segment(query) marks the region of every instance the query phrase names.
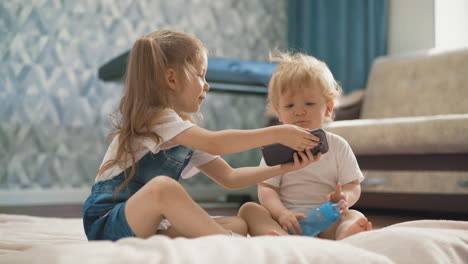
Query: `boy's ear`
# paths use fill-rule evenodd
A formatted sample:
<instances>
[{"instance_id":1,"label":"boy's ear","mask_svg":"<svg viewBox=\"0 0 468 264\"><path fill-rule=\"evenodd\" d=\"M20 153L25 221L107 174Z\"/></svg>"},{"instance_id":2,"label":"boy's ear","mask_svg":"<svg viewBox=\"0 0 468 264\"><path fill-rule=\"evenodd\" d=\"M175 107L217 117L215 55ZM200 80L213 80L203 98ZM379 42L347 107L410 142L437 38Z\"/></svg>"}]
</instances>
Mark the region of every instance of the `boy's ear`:
<instances>
[{"instance_id":1,"label":"boy's ear","mask_svg":"<svg viewBox=\"0 0 468 264\"><path fill-rule=\"evenodd\" d=\"M281 119L282 119L282 118L278 110L278 107L277 106L273 106L274 110L275 111L278 118L278 121L283 122Z\"/></svg>"},{"instance_id":2,"label":"boy's ear","mask_svg":"<svg viewBox=\"0 0 468 264\"><path fill-rule=\"evenodd\" d=\"M334 100L330 100L327 104L326 115L328 116L332 116L334 108Z\"/></svg>"},{"instance_id":3,"label":"boy's ear","mask_svg":"<svg viewBox=\"0 0 468 264\"><path fill-rule=\"evenodd\" d=\"M168 68L165 72L165 80L167 84L171 89L176 90L176 73L174 69L172 68Z\"/></svg>"}]
</instances>

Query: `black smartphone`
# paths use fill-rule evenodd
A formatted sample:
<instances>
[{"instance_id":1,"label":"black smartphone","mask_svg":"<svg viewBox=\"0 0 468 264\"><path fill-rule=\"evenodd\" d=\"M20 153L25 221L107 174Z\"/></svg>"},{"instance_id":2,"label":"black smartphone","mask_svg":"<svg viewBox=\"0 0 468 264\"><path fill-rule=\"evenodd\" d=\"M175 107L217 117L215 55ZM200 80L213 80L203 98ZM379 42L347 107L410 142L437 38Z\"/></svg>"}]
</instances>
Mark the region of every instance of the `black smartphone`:
<instances>
[{"instance_id":1,"label":"black smartphone","mask_svg":"<svg viewBox=\"0 0 468 264\"><path fill-rule=\"evenodd\" d=\"M261 147L263 156L265 163L269 166L273 166L290 162L293 162L293 155L296 151L293 149L278 143L272 144ZM329 149L325 131L321 129L314 129L309 132L313 134L320 138L319 144L315 147L311 149L311 153L315 156L320 152L324 155Z\"/></svg>"}]
</instances>

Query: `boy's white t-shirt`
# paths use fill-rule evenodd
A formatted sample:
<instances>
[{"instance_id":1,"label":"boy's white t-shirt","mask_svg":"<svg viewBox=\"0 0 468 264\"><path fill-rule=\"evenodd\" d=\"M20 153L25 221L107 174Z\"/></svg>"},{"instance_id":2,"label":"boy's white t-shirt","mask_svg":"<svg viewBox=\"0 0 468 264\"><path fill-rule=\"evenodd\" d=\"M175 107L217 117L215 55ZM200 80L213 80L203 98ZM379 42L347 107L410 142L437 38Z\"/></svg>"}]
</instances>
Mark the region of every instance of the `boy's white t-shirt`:
<instances>
[{"instance_id":1,"label":"boy's white t-shirt","mask_svg":"<svg viewBox=\"0 0 468 264\"><path fill-rule=\"evenodd\" d=\"M280 200L286 208L292 211L306 214L313 208L325 203L327 194L334 191L338 182L343 185L358 179L360 183L364 178L351 148L344 138L332 133L326 132L329 149L327 153L322 155L319 161L312 163L302 169L274 177L263 182L279 188L279 192ZM267 166L262 158L260 165Z\"/></svg>"},{"instance_id":2,"label":"boy's white t-shirt","mask_svg":"<svg viewBox=\"0 0 468 264\"><path fill-rule=\"evenodd\" d=\"M158 123L151 127L151 130L162 138L162 143L158 144L149 138L143 137L136 140L134 144L136 162L139 160L150 151L154 154L158 153L161 150L176 146L178 145L169 140L180 133L196 125L189 121L182 119L174 110L167 110L164 114L158 121ZM185 179L189 178L200 171L196 168L207 163L218 157L198 150L194 150L190 161L183 171L181 177ZM109 180L123 172L123 169L117 165L107 170L103 174L96 176L95 182ZM107 161L115 158L118 144L118 135L112 141L102 161L101 166ZM127 162L125 169L131 166L131 160Z\"/></svg>"}]
</instances>

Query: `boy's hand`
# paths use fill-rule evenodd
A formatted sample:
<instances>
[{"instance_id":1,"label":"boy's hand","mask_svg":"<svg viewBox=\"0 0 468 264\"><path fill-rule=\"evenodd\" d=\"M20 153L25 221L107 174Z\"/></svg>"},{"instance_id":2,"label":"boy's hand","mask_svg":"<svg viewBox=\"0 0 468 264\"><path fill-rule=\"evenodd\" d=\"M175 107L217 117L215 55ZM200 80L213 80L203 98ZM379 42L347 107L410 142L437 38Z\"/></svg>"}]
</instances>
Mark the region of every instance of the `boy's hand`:
<instances>
[{"instance_id":1,"label":"boy's hand","mask_svg":"<svg viewBox=\"0 0 468 264\"><path fill-rule=\"evenodd\" d=\"M297 170L303 168L308 165L319 160L320 160L321 154L322 153L318 153L317 156L313 156L313 155L310 150L311 149L307 149L303 152L297 152L293 154L293 157L294 161L289 163L282 164L280 165L282 170L284 170L284 173ZM299 160L299 155L301 158L301 160Z\"/></svg>"},{"instance_id":2,"label":"boy's hand","mask_svg":"<svg viewBox=\"0 0 468 264\"><path fill-rule=\"evenodd\" d=\"M318 145L320 138L310 133L309 130L293 125L280 125L281 133L279 133L279 138L278 142L293 149L297 151L304 151L307 149L311 149Z\"/></svg>"},{"instance_id":3,"label":"boy's hand","mask_svg":"<svg viewBox=\"0 0 468 264\"><path fill-rule=\"evenodd\" d=\"M347 209L348 211L348 204L347 200L348 198L346 194L342 191L342 185L339 183L338 182L335 191L331 192L327 195L327 202L330 201L334 203L338 203L340 200L344 200L345 202L341 208L343 211L344 213Z\"/></svg>"},{"instance_id":4,"label":"boy's hand","mask_svg":"<svg viewBox=\"0 0 468 264\"><path fill-rule=\"evenodd\" d=\"M306 219L306 215L301 213L298 213L287 210L285 210L278 218L278 222L284 230L291 233L295 235L302 233L303 231L299 223L298 219Z\"/></svg>"}]
</instances>

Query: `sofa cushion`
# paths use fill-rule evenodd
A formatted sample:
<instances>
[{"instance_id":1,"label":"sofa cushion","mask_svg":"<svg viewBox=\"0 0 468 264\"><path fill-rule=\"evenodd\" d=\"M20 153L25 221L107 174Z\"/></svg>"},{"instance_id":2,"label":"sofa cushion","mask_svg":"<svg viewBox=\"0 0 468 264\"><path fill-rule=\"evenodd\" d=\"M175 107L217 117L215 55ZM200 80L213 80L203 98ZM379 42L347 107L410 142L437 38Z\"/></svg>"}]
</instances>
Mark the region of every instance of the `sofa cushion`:
<instances>
[{"instance_id":1,"label":"sofa cushion","mask_svg":"<svg viewBox=\"0 0 468 264\"><path fill-rule=\"evenodd\" d=\"M451 115L442 115L411 117L372 119L364 119L337 121L330 123L324 127L328 131L340 135L348 141L356 155L381 154L426 154L449 153L468 153L468 114L453 114Z\"/></svg>"},{"instance_id":2,"label":"sofa cushion","mask_svg":"<svg viewBox=\"0 0 468 264\"><path fill-rule=\"evenodd\" d=\"M387 56L375 60L370 73L361 114L361 118L365 119L374 118L383 118L438 115L443 114L461 114L468 113L468 105L465 101L468 97L468 48L452 51L437 51L431 50L403 56Z\"/></svg>"},{"instance_id":3,"label":"sofa cushion","mask_svg":"<svg viewBox=\"0 0 468 264\"><path fill-rule=\"evenodd\" d=\"M418 171L410 170L363 170L363 174L366 179L361 183L362 191L367 191L383 193L420 193L456 194L455 193L468 195L468 188L463 184L468 182L468 174L464 171L452 171L430 170L422 170Z\"/></svg>"}]
</instances>

